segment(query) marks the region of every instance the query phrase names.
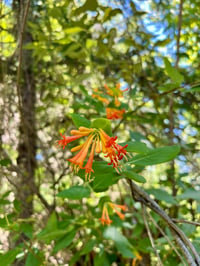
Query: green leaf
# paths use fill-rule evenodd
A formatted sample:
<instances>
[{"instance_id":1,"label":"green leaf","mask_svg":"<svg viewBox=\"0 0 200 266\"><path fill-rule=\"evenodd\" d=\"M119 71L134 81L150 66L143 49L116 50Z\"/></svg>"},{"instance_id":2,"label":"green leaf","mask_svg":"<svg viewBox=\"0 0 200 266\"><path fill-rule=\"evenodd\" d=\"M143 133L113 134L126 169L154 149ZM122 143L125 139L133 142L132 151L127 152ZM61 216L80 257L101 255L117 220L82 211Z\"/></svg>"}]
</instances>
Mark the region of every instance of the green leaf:
<instances>
[{"instance_id":1,"label":"green leaf","mask_svg":"<svg viewBox=\"0 0 200 266\"><path fill-rule=\"evenodd\" d=\"M200 191L195 190L191 188L189 189L188 189L183 193L177 196L177 198L182 200L193 199L199 201L200 201Z\"/></svg>"},{"instance_id":2,"label":"green leaf","mask_svg":"<svg viewBox=\"0 0 200 266\"><path fill-rule=\"evenodd\" d=\"M0 160L0 165L5 166L7 166L11 164L11 161L8 159L4 159Z\"/></svg>"},{"instance_id":3,"label":"green leaf","mask_svg":"<svg viewBox=\"0 0 200 266\"><path fill-rule=\"evenodd\" d=\"M80 27L70 27L72 28L67 28L63 31L67 34L71 34L69 35L74 34L81 32L81 31L85 31L85 29Z\"/></svg>"},{"instance_id":4,"label":"green leaf","mask_svg":"<svg viewBox=\"0 0 200 266\"><path fill-rule=\"evenodd\" d=\"M149 149L146 145L147 144L137 141L128 141L130 142L121 143L119 144L123 146L127 144L128 144L128 147L125 149L129 152L142 153L146 153L150 150Z\"/></svg>"},{"instance_id":5,"label":"green leaf","mask_svg":"<svg viewBox=\"0 0 200 266\"><path fill-rule=\"evenodd\" d=\"M93 249L97 241L95 240L97 239L92 239L87 242L86 243L82 250L81 251L80 255L82 255L90 253Z\"/></svg>"},{"instance_id":6,"label":"green leaf","mask_svg":"<svg viewBox=\"0 0 200 266\"><path fill-rule=\"evenodd\" d=\"M52 238L56 237L58 234L60 237L60 232L56 232L58 231L58 227L57 218L55 212L53 212L49 218L46 226L38 235L38 239L40 239L46 242L48 242L52 240ZM66 234L66 229L65 232Z\"/></svg>"},{"instance_id":7,"label":"green leaf","mask_svg":"<svg viewBox=\"0 0 200 266\"><path fill-rule=\"evenodd\" d=\"M94 128L100 128L104 130L108 135L111 135L112 133L111 124L110 120L103 118L99 118L94 120L93 120L91 124L91 127Z\"/></svg>"},{"instance_id":8,"label":"green leaf","mask_svg":"<svg viewBox=\"0 0 200 266\"><path fill-rule=\"evenodd\" d=\"M21 223L20 227L20 231L22 231L27 237L31 239L33 235L33 225L29 223L25 222L27 223Z\"/></svg>"},{"instance_id":9,"label":"green leaf","mask_svg":"<svg viewBox=\"0 0 200 266\"><path fill-rule=\"evenodd\" d=\"M74 15L78 15L82 13L85 13L87 11L96 11L97 7L98 7L98 3L97 0L87 0L84 5L80 7L75 10Z\"/></svg>"},{"instance_id":10,"label":"green leaf","mask_svg":"<svg viewBox=\"0 0 200 266\"><path fill-rule=\"evenodd\" d=\"M116 183L120 178L116 171L113 167L109 165L104 161L97 161L93 163L93 166L94 174L92 174L91 178L92 182L90 182L90 186L92 187L93 191L98 192L102 192L107 190L109 186L110 186ZM85 180L85 171L81 169L78 174L81 178Z\"/></svg>"},{"instance_id":11,"label":"green leaf","mask_svg":"<svg viewBox=\"0 0 200 266\"><path fill-rule=\"evenodd\" d=\"M53 230L57 229L57 219L56 214L54 211L50 216L48 220L47 224L45 228L46 230L51 232Z\"/></svg>"},{"instance_id":12,"label":"green leaf","mask_svg":"<svg viewBox=\"0 0 200 266\"><path fill-rule=\"evenodd\" d=\"M165 84L163 85L158 87L159 90L164 91L170 91L179 87L179 84L175 83L167 83L169 84Z\"/></svg>"},{"instance_id":13,"label":"green leaf","mask_svg":"<svg viewBox=\"0 0 200 266\"><path fill-rule=\"evenodd\" d=\"M141 142L139 141L143 139L146 140L145 135L144 137L141 133L133 131L130 131L130 134L131 138L135 140L136 141Z\"/></svg>"},{"instance_id":14,"label":"green leaf","mask_svg":"<svg viewBox=\"0 0 200 266\"><path fill-rule=\"evenodd\" d=\"M49 244L50 242L50 241L59 239L60 237L64 236L67 232L69 230L54 229L56 230L52 230L51 232L45 232L43 231L38 234L38 239L42 240L46 243Z\"/></svg>"},{"instance_id":15,"label":"green leaf","mask_svg":"<svg viewBox=\"0 0 200 266\"><path fill-rule=\"evenodd\" d=\"M149 189L145 190L149 193L147 194L151 194L155 196L154 197L158 200L163 201L167 203L174 204L176 204L176 200L166 191L162 189L157 189L151 188L153 189Z\"/></svg>"},{"instance_id":16,"label":"green leaf","mask_svg":"<svg viewBox=\"0 0 200 266\"><path fill-rule=\"evenodd\" d=\"M35 251L31 250L33 251L29 253L28 254L26 261L25 266L42 266L43 264L44 258L43 253L39 253L38 250L33 250Z\"/></svg>"},{"instance_id":17,"label":"green leaf","mask_svg":"<svg viewBox=\"0 0 200 266\"><path fill-rule=\"evenodd\" d=\"M115 245L118 250L124 257L129 258L135 258L134 254L133 253L133 248L131 244L126 237L123 236L115 227L111 226L109 227L107 227L104 232L103 235L106 239L110 239L113 240Z\"/></svg>"},{"instance_id":18,"label":"green leaf","mask_svg":"<svg viewBox=\"0 0 200 266\"><path fill-rule=\"evenodd\" d=\"M104 12L104 16L103 20L104 22L109 20L114 16L119 15L117 14L122 14L122 13L121 9L113 9L110 7L108 7Z\"/></svg>"},{"instance_id":19,"label":"green leaf","mask_svg":"<svg viewBox=\"0 0 200 266\"><path fill-rule=\"evenodd\" d=\"M154 165L166 162L171 160L175 158L180 151L180 146L173 145L175 146L169 146L158 148L152 149L154 150L148 150L150 151L146 154L137 155L133 157L133 158L129 160L129 163L137 165L145 166L150 165Z\"/></svg>"},{"instance_id":20,"label":"green leaf","mask_svg":"<svg viewBox=\"0 0 200 266\"><path fill-rule=\"evenodd\" d=\"M105 252L99 252L101 253L97 253L95 256L94 261L94 266L103 266L101 265L105 266L109 266L111 265L107 257Z\"/></svg>"},{"instance_id":21,"label":"green leaf","mask_svg":"<svg viewBox=\"0 0 200 266\"><path fill-rule=\"evenodd\" d=\"M166 58L164 58L165 69L168 75L173 81L174 82L180 85L184 80L184 77L180 74L176 68L172 67L172 66L168 59Z\"/></svg>"},{"instance_id":22,"label":"green leaf","mask_svg":"<svg viewBox=\"0 0 200 266\"><path fill-rule=\"evenodd\" d=\"M99 161L93 163L93 167L94 173L92 177L92 178L94 177L93 181L90 184L90 185L95 192L102 192L107 190L109 186L110 186L116 183L120 178L116 171L113 167L109 165L105 162ZM84 178L84 173L82 173L82 178Z\"/></svg>"},{"instance_id":23,"label":"green leaf","mask_svg":"<svg viewBox=\"0 0 200 266\"><path fill-rule=\"evenodd\" d=\"M168 38L163 40L159 40L153 45L155 46L159 46L164 47L169 43L171 42L171 39Z\"/></svg>"},{"instance_id":24,"label":"green leaf","mask_svg":"<svg viewBox=\"0 0 200 266\"><path fill-rule=\"evenodd\" d=\"M146 181L146 179L142 176L132 171L126 171L122 173L124 175L128 178L140 183L145 183Z\"/></svg>"},{"instance_id":25,"label":"green leaf","mask_svg":"<svg viewBox=\"0 0 200 266\"><path fill-rule=\"evenodd\" d=\"M57 194L58 197L67 198L73 200L79 200L83 198L91 196L90 195L90 189L88 187L78 186L74 186L67 189L66 189Z\"/></svg>"},{"instance_id":26,"label":"green leaf","mask_svg":"<svg viewBox=\"0 0 200 266\"><path fill-rule=\"evenodd\" d=\"M95 193L96 192L102 192L107 190L109 186L110 186L114 184L118 181L120 177L117 174L117 173L102 174L102 172L100 172L101 174L96 175L92 183L91 182L91 186Z\"/></svg>"},{"instance_id":27,"label":"green leaf","mask_svg":"<svg viewBox=\"0 0 200 266\"><path fill-rule=\"evenodd\" d=\"M4 254L2 254L0 255L0 259L1 265L6 266L10 266L16 258L16 257L21 251L21 249L20 248L16 248L12 250L10 250Z\"/></svg>"},{"instance_id":28,"label":"green leaf","mask_svg":"<svg viewBox=\"0 0 200 266\"><path fill-rule=\"evenodd\" d=\"M76 127L79 128L81 126L89 128L91 124L91 122L87 119L86 118L81 116L82 115L76 114L70 114L71 117Z\"/></svg>"},{"instance_id":29,"label":"green leaf","mask_svg":"<svg viewBox=\"0 0 200 266\"><path fill-rule=\"evenodd\" d=\"M13 203L15 210L19 213L21 210L21 205L22 205L21 201L15 199Z\"/></svg>"},{"instance_id":30,"label":"green leaf","mask_svg":"<svg viewBox=\"0 0 200 266\"><path fill-rule=\"evenodd\" d=\"M67 233L66 236L63 237L57 241L52 252L52 253L56 253L60 250L69 246L73 240L76 234L76 231L74 230L72 231Z\"/></svg>"}]
</instances>

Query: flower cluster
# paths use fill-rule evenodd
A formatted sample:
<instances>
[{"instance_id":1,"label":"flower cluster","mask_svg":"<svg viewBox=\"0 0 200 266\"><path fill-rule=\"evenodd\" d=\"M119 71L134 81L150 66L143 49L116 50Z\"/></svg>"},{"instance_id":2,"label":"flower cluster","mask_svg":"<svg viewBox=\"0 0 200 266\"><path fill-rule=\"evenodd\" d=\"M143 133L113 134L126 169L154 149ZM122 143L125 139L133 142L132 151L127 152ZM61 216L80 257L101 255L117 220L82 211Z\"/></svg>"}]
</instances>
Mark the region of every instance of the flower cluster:
<instances>
[{"instance_id":1,"label":"flower cluster","mask_svg":"<svg viewBox=\"0 0 200 266\"><path fill-rule=\"evenodd\" d=\"M107 119L115 120L118 119L122 119L123 117L124 112L125 114L125 109L120 110L113 108L106 108Z\"/></svg>"},{"instance_id":2,"label":"flower cluster","mask_svg":"<svg viewBox=\"0 0 200 266\"><path fill-rule=\"evenodd\" d=\"M102 225L109 225L113 222L112 221L109 216L108 211L108 206L111 207L112 210L118 215L121 220L124 220L125 216L124 214L119 211L120 210L126 211L127 209L128 208L124 205L118 205L111 202L106 202L103 207L102 215L100 219L98 220L100 220Z\"/></svg>"},{"instance_id":3,"label":"flower cluster","mask_svg":"<svg viewBox=\"0 0 200 266\"><path fill-rule=\"evenodd\" d=\"M123 97L123 93L129 89L127 87L124 91L120 89L120 85L119 82L116 86L116 87L111 88L106 85L104 85L105 90L106 88L106 94L109 96L105 96L105 93L103 93L96 88L95 90L94 88L94 92L92 95L93 98L95 98L100 101L107 105L111 102L108 99L110 95L111 98L113 102L114 100L114 104L116 108L112 108L110 107L106 108L106 115L107 119L109 119L114 120L123 118L123 114L125 113L125 109L120 109L121 104L119 100L119 98Z\"/></svg>"},{"instance_id":4,"label":"flower cluster","mask_svg":"<svg viewBox=\"0 0 200 266\"><path fill-rule=\"evenodd\" d=\"M72 136L67 137L61 134L62 139L57 141L57 147L61 147L64 149L67 144L76 140L83 137L87 137L86 141L82 144L72 148L71 151L72 152L80 151L76 155L68 160L71 164L72 170L76 173L81 169L85 169L85 178L89 180L93 171L92 167L94 156L94 154L102 152L105 156L105 157L110 159L108 165L112 165L118 173L121 169L120 160L124 159L128 160L127 156L130 156L128 152L124 149L129 145L122 146L116 143L117 137L111 137L107 135L103 129L99 128L93 128L79 127L79 130L72 130L71 133ZM83 166L85 160L89 152L90 149L89 157L85 166Z\"/></svg>"},{"instance_id":5,"label":"flower cluster","mask_svg":"<svg viewBox=\"0 0 200 266\"><path fill-rule=\"evenodd\" d=\"M105 88L107 92L107 94L113 97L114 97L115 105L115 106L119 107L121 104L118 98L123 97L123 92L127 91L128 89L127 87L126 89L122 91L120 88L121 86L119 82L116 86L117 87L111 88L110 88L106 85L104 85Z\"/></svg>"}]
</instances>

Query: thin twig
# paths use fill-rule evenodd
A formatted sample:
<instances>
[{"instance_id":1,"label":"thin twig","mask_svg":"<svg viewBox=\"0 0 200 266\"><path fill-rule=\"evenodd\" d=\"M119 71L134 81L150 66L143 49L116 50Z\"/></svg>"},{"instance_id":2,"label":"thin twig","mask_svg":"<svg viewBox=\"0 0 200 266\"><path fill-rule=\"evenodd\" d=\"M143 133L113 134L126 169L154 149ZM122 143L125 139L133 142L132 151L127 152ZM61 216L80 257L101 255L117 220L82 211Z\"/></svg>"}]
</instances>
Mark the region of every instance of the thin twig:
<instances>
[{"instance_id":1,"label":"thin twig","mask_svg":"<svg viewBox=\"0 0 200 266\"><path fill-rule=\"evenodd\" d=\"M144 221L145 226L150 240L152 247L156 255L158 260L158 264L161 266L163 266L163 264L161 260L158 252L155 245L154 240L149 227L146 216L146 209L144 205L145 204L140 205L142 206L142 213Z\"/></svg>"},{"instance_id":2,"label":"thin twig","mask_svg":"<svg viewBox=\"0 0 200 266\"><path fill-rule=\"evenodd\" d=\"M179 9L178 24L178 30L177 39L177 43L176 47L177 49L176 54L176 58L175 67L178 68L179 59L180 43L181 30L182 24L182 18L183 4L183 0L180 0Z\"/></svg>"},{"instance_id":3,"label":"thin twig","mask_svg":"<svg viewBox=\"0 0 200 266\"><path fill-rule=\"evenodd\" d=\"M200 81L199 81L189 84L185 84L184 86L180 86L170 90L164 92L159 94L159 97L167 94L172 93L176 91L184 88L189 86L190 87L192 88L197 86L200 85Z\"/></svg>"},{"instance_id":4,"label":"thin twig","mask_svg":"<svg viewBox=\"0 0 200 266\"><path fill-rule=\"evenodd\" d=\"M200 222L189 221L182 219L177 219L173 218L173 220L172 218L173 222L178 223L184 223L191 224L196 226L200 226Z\"/></svg>"},{"instance_id":5,"label":"thin twig","mask_svg":"<svg viewBox=\"0 0 200 266\"><path fill-rule=\"evenodd\" d=\"M155 221L149 212L146 212L152 222L156 228L157 228L167 241L175 252L184 265L186 266L185 262L182 257L181 255L176 248L173 243L165 233L162 229Z\"/></svg>"}]
</instances>

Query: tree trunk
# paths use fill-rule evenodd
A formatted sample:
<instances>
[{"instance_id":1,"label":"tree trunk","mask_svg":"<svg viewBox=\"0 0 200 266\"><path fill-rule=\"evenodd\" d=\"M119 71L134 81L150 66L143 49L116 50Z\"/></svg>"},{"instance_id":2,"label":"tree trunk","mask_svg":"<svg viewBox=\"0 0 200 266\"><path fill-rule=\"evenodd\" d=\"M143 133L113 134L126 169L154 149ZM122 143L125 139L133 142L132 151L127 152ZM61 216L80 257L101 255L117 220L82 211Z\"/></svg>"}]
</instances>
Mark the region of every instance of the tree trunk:
<instances>
[{"instance_id":1,"label":"tree trunk","mask_svg":"<svg viewBox=\"0 0 200 266\"><path fill-rule=\"evenodd\" d=\"M20 73L19 79L17 78L20 117L19 132L18 152L17 163L19 167L21 174L17 177L18 187L21 188L16 191L16 198L20 201L21 205L20 218L26 219L30 217L33 213L33 200L35 187L34 174L36 166L36 140L37 136L36 132L35 111L35 106L36 96L34 76L33 69L33 61L32 54L31 50L26 50L22 49L20 54L20 45L24 45L32 42L32 38L30 34L25 29L25 22L23 27L23 22L25 14L25 8L28 1L22 0L14 0L13 3L13 9L15 13L16 17L17 24L16 29L16 35L19 40L18 53L18 62L22 61L19 63ZM18 243L23 242L25 237L22 233L17 241Z\"/></svg>"}]
</instances>

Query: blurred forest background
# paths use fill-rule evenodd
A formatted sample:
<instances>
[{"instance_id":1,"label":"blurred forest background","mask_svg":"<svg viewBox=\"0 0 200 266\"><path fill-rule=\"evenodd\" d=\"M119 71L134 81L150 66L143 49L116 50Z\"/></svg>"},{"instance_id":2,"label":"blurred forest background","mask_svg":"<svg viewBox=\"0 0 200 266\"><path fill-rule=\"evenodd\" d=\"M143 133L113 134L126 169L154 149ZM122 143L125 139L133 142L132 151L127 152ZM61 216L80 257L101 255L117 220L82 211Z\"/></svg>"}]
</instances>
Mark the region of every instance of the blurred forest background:
<instances>
[{"instance_id":1,"label":"blurred forest background","mask_svg":"<svg viewBox=\"0 0 200 266\"><path fill-rule=\"evenodd\" d=\"M200 241L200 135L200 60L200 6L198 0L58 0L6 0L0 2L0 166L0 262L1 266L14 265L36 266L43 265L93 265L97 266L122 265L199 265ZM104 85L114 88L120 82L122 90L129 88L120 99L121 105L126 111L121 119L111 121L112 134L118 136L118 143L130 142L129 150L132 154L132 171L124 173L123 178L105 163L96 165L93 183L86 183L83 176L71 173L67 159L71 156L70 149L61 150L55 147L55 141L60 138L59 132L69 136L69 131L96 118L106 118L105 104L92 96L97 87L102 94L106 91ZM102 202L108 197L113 202L126 205L125 221L111 213L113 223L109 226L101 225Z\"/></svg>"}]
</instances>

